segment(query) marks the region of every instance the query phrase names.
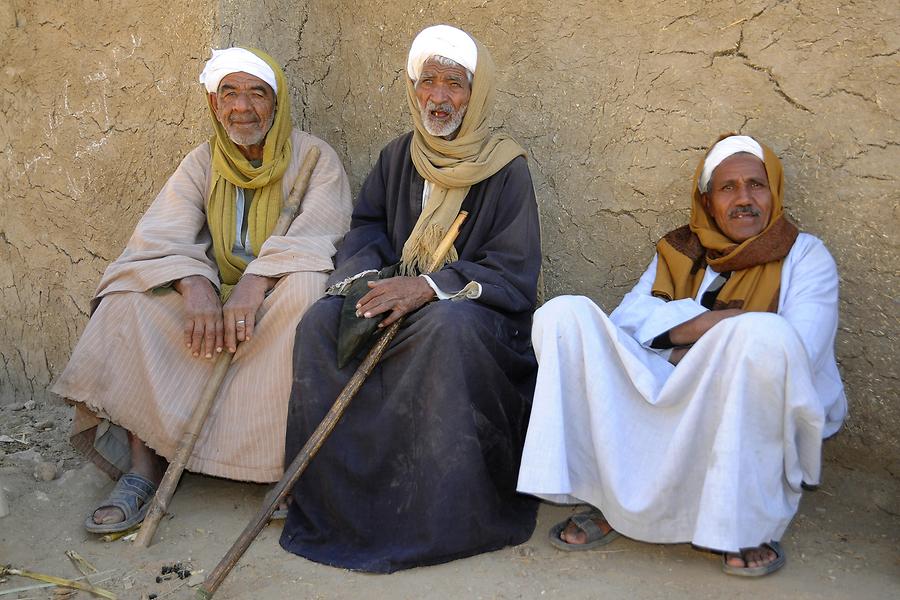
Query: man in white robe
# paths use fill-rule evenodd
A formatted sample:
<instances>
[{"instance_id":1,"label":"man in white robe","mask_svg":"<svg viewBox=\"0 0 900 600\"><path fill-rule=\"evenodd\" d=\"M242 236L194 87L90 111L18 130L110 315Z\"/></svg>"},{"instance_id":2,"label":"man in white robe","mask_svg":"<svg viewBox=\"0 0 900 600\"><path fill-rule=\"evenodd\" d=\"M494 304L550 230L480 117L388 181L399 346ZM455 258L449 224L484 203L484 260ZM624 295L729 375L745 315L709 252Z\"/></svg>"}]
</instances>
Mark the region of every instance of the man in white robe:
<instances>
[{"instance_id":1,"label":"man in white robe","mask_svg":"<svg viewBox=\"0 0 900 600\"><path fill-rule=\"evenodd\" d=\"M819 483L822 439L836 433L846 413L846 400L833 353L838 317L838 278L834 261L819 239L799 231L783 217L781 203L783 180L779 158L751 137L731 135L719 139L698 167L694 182L691 223L664 236L647 271L609 317L586 297L561 296L536 311L532 337L540 367L517 489L557 503L586 503L596 508L559 524L550 531L551 543L564 550L589 549L612 541L619 533L645 542L686 542L723 553L723 571L734 575L761 576L779 569L786 559L778 542L797 510L802 487Z\"/></svg>"}]
</instances>

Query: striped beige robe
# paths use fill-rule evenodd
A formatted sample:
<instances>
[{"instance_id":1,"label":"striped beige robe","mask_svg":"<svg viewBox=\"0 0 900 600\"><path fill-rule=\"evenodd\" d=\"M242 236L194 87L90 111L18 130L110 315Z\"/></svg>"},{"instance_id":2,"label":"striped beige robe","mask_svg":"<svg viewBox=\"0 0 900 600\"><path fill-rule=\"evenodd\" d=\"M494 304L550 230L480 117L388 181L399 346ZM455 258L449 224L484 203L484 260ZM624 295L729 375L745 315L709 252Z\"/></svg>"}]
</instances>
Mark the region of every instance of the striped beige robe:
<instances>
[{"instance_id":1,"label":"striped beige robe","mask_svg":"<svg viewBox=\"0 0 900 600\"><path fill-rule=\"evenodd\" d=\"M163 457L170 459L215 361L193 357L183 341L184 312L182 297L166 284L189 275L202 275L219 286L205 211L212 175L209 143L204 143L187 155L141 219L123 254L106 269L92 303L93 314L66 368L51 389L76 406L72 443L114 478L120 472L93 449L96 429L104 417L132 432ZM283 471L286 416L292 377L291 361L295 329L306 308L322 295L336 247L348 228L352 205L348 181L338 156L326 143L295 128L291 137L293 156L282 182L286 199L304 156L314 144L322 153L297 217L286 235L270 237L245 272L280 279L259 310L253 338L238 349L187 466L189 470L231 479L264 482L278 481Z\"/></svg>"}]
</instances>

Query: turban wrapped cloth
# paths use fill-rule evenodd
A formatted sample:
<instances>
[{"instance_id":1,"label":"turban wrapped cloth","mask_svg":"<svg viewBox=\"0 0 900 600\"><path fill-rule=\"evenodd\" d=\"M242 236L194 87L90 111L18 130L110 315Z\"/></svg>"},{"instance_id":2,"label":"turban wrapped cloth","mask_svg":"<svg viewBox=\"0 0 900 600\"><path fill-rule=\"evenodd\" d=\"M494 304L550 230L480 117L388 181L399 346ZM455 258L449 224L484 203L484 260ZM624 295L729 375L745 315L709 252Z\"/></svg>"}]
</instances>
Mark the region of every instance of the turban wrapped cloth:
<instances>
[{"instance_id":1,"label":"turban wrapped cloth","mask_svg":"<svg viewBox=\"0 0 900 600\"><path fill-rule=\"evenodd\" d=\"M464 67L471 73L475 74L478 58L478 48L473 38L461 30L447 25L435 25L425 29L418 34L412 44L409 52L407 64L407 72L410 79L414 82L418 81L424 62L435 56L440 56L451 59Z\"/></svg>"},{"instance_id":2,"label":"turban wrapped cloth","mask_svg":"<svg viewBox=\"0 0 900 600\"><path fill-rule=\"evenodd\" d=\"M731 135L721 140L710 149L703 163L703 167L698 182L698 188L701 193L707 192L709 182L716 167L727 158L735 154L743 152L752 154L765 163L764 153L760 144L751 137L742 135Z\"/></svg>"},{"instance_id":3,"label":"turban wrapped cloth","mask_svg":"<svg viewBox=\"0 0 900 600\"><path fill-rule=\"evenodd\" d=\"M255 76L268 84L277 95L278 89L277 78L275 72L269 64L259 56L249 50L239 47L226 48L228 49L212 50L212 57L206 64L199 77L199 81L204 85L208 93L216 93L220 82L223 78L232 73L243 72Z\"/></svg>"}]
</instances>

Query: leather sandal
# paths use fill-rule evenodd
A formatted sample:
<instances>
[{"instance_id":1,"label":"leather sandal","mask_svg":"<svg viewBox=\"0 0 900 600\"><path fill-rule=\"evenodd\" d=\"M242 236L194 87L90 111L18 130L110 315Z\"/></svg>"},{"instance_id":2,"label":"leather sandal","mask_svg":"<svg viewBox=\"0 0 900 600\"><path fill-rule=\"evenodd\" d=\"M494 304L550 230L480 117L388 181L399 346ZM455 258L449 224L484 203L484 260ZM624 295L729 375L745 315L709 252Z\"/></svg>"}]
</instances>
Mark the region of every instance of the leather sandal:
<instances>
[{"instance_id":1,"label":"leather sandal","mask_svg":"<svg viewBox=\"0 0 900 600\"><path fill-rule=\"evenodd\" d=\"M786 555L779 542L775 541L771 541L758 546L761 548L768 548L774 552L776 556L772 561L764 565L753 567L746 566L742 567L731 566L727 562L727 553L722 553L722 569L724 573L731 575L747 577L761 577L772 573L783 567L786 563ZM757 548L742 548L740 554L746 565L747 562L745 552Z\"/></svg>"},{"instance_id":2,"label":"leather sandal","mask_svg":"<svg viewBox=\"0 0 900 600\"><path fill-rule=\"evenodd\" d=\"M84 523L85 529L93 533L114 533L128 530L144 520L151 500L157 489L157 484L137 473L131 472L122 475L109 495L87 518ZM99 524L94 522L93 518L96 511L108 507L119 508L124 513L124 520L116 523Z\"/></svg>"},{"instance_id":3,"label":"leather sandal","mask_svg":"<svg viewBox=\"0 0 900 600\"><path fill-rule=\"evenodd\" d=\"M550 543L557 548L564 551L587 551L608 544L621 535L612 528L605 535L601 529L594 520L607 520L599 510L594 509L586 512L573 515L569 518L555 525L549 532ZM586 534L588 540L582 544L574 544L564 541L560 536L567 527L571 523Z\"/></svg>"}]
</instances>

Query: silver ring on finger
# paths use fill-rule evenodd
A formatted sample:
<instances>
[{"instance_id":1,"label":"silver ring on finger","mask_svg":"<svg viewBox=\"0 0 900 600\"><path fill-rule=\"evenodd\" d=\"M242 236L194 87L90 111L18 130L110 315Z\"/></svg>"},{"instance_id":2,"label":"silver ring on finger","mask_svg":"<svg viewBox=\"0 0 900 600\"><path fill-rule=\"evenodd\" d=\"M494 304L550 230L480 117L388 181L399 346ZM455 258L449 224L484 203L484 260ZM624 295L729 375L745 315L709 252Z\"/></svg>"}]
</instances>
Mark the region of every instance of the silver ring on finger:
<instances>
[{"instance_id":1,"label":"silver ring on finger","mask_svg":"<svg viewBox=\"0 0 900 600\"><path fill-rule=\"evenodd\" d=\"M236 325L240 326L244 326L245 324L245 320L238 320L237 322L236 320Z\"/></svg>"}]
</instances>

